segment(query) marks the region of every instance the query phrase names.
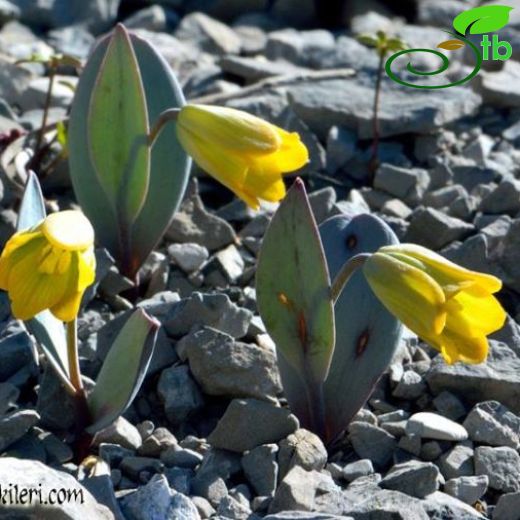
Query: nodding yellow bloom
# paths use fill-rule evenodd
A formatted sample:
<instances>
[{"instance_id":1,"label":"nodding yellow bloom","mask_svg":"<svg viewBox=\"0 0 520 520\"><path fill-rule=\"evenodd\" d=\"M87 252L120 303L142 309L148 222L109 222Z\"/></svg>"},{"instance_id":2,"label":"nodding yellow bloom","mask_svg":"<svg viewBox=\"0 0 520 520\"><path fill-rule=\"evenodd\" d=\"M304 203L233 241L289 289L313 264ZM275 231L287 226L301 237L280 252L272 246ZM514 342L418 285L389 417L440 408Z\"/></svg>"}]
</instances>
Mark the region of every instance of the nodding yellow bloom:
<instances>
[{"instance_id":1,"label":"nodding yellow bloom","mask_svg":"<svg viewBox=\"0 0 520 520\"><path fill-rule=\"evenodd\" d=\"M72 320L77 316L82 296L87 287L92 284L95 278L94 232L89 220L79 211L70 210L51 214L35 227L26 231L18 232L9 239L0 258L0 289L6 290L11 301L12 313L16 318L24 320L30 319L43 310L48 309L59 319L67 322Z\"/></svg>"},{"instance_id":2,"label":"nodding yellow bloom","mask_svg":"<svg viewBox=\"0 0 520 520\"><path fill-rule=\"evenodd\" d=\"M181 109L177 119L177 135L182 146L201 168L231 190L252 208L257 209L259 205L259 199L275 202L281 200L286 192L282 174L297 170L308 162L308 151L297 133L290 133L257 117L235 109L214 106L186 105Z\"/></svg>"},{"instance_id":3,"label":"nodding yellow bloom","mask_svg":"<svg viewBox=\"0 0 520 520\"><path fill-rule=\"evenodd\" d=\"M501 328L506 318L505 312L493 294L500 290L502 283L497 277L469 270L452 263L441 256L423 247L411 244L400 244L381 248L367 259L363 267L364 274L374 293L391 312L420 337L441 352L447 363L451 364L457 361L469 363L480 363L486 359L488 350L487 335Z\"/></svg>"}]
</instances>

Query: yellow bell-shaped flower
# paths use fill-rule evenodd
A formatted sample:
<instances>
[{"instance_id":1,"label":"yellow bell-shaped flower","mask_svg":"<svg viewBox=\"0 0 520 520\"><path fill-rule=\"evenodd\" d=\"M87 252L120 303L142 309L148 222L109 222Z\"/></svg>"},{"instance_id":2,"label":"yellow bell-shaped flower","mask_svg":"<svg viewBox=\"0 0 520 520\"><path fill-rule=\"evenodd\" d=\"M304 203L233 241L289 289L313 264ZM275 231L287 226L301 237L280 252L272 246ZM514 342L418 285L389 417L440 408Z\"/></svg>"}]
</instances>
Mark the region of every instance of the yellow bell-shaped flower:
<instances>
[{"instance_id":1,"label":"yellow bell-shaped flower","mask_svg":"<svg viewBox=\"0 0 520 520\"><path fill-rule=\"evenodd\" d=\"M179 111L176 128L179 140L186 151L201 168L231 190L252 208L258 209L260 199L273 202L281 200L286 192L282 174L297 170L308 162L308 151L297 133L290 133L257 117L239 110L224 107L197 105L186 105Z\"/></svg>"},{"instance_id":2,"label":"yellow bell-shaped flower","mask_svg":"<svg viewBox=\"0 0 520 520\"><path fill-rule=\"evenodd\" d=\"M43 310L48 309L59 319L67 322L72 320L77 316L82 296L87 287L92 284L95 278L94 231L88 219L79 211L67 210L50 215L34 228L17 233L10 238L5 247L0 258L0 288L7 291L11 302L12 312L15 317L22 320L30 319Z\"/></svg>"},{"instance_id":3,"label":"yellow bell-shaped flower","mask_svg":"<svg viewBox=\"0 0 520 520\"><path fill-rule=\"evenodd\" d=\"M401 244L383 247L367 259L363 267L364 274L372 290L385 306L409 328L425 341L441 352L445 360L450 364L459 361L470 363L480 363L486 359L488 350L487 335L501 328L506 318L505 312L493 294L501 289L502 282L494 276L469 270L452 263L441 256L421 246L410 244Z\"/></svg>"}]
</instances>

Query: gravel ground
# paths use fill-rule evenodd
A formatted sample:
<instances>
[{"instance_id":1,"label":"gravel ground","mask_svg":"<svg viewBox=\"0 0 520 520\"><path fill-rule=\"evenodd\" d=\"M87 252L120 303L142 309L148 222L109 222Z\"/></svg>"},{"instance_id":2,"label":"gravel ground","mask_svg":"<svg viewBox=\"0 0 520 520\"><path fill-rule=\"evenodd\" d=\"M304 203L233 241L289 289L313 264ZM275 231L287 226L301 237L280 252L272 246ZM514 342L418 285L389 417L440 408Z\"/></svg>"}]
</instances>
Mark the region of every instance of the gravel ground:
<instances>
[{"instance_id":1,"label":"gravel ground","mask_svg":"<svg viewBox=\"0 0 520 520\"><path fill-rule=\"evenodd\" d=\"M469 268L492 273L505 281L499 297L510 316L504 328L492 337L487 364L447 366L439 354L407 332L393 361L339 443L327 451L319 438L302 428L286 407L272 344L257 313L254 282L257 253L275 205L269 205L254 213L204 174L195 170L184 200L164 240L141 269L141 298L138 304L163 324L146 381L126 415L96 437L92 451L106 462L95 476L74 464L70 441L73 412L53 374L35 354L32 338L10 316L6 294L0 294L0 485L13 484L82 490L86 502L57 505L32 504L28 511L36 518L85 519L118 519L332 520L337 519L520 519L520 200L520 8L500 35L514 46L513 57L505 63L489 63L469 85L437 91L407 89L382 79L380 164L372 181L368 166L373 135L372 104L377 55L356 41L356 34L381 30L398 31L410 46L436 47L455 15L478 2L458 0L420 0L404 20L378 1L354 2L342 29L311 29L316 14L310 0L165 0L151 4L145 0L33 1L0 1L0 134L4 146L15 133L39 128L48 81L40 64L14 65L32 53L65 52L85 60L95 39L118 20L154 44L176 71L188 99L244 109L300 134L312 157L302 172L318 222L334 215L372 213L384 218L401 240L422 244ZM91 295L79 323L83 374L94 379L114 336L134 305L124 295L133 283L120 275L102 250L97 251L100 274L95 298ZM75 203L64 161L43 182L49 208L67 209ZM14 229L18 196L9 178L1 171L0 241L3 245ZM50 122L65 118L77 79L71 69L62 69L51 100ZM453 58L451 78L463 74L469 65L462 59ZM15 510L1 505L0 518Z\"/></svg>"}]
</instances>

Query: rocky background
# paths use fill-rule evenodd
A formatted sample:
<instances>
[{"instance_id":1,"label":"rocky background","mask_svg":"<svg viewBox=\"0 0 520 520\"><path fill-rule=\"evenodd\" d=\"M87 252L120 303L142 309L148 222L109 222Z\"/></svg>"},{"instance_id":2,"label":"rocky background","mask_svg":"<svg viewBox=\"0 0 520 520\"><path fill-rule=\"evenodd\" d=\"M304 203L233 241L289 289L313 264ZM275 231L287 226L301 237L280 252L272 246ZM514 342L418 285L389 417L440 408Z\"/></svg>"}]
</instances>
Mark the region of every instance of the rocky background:
<instances>
[{"instance_id":1,"label":"rocky background","mask_svg":"<svg viewBox=\"0 0 520 520\"><path fill-rule=\"evenodd\" d=\"M61 516L49 505L33 505L34 518L81 518L126 520L219 518L224 519L475 519L515 520L520 518L520 333L518 324L520 297L520 7L500 36L514 46L511 61L490 63L470 85L438 91L405 89L384 78L381 102L381 164L372 181L369 169L376 53L356 42L355 35L381 29L400 34L411 47L436 47L456 14L479 3L475 0L355 1L259 0L0 0L0 138L4 146L19 133L40 128L49 72L40 64L14 64L32 54L68 53L85 60L96 38L119 21L153 43L175 70L189 100L226 105L249 111L301 134L313 158L302 171L318 222L337 214L377 213L405 240L422 244L465 266L500 276L506 284L499 297L511 316L504 329L492 337L488 363L476 366L447 366L436 352L407 333L394 361L338 445L328 453L316 435L302 429L284 405L274 348L256 311L254 281L256 256L274 205L254 214L208 177L196 171L181 207L161 246L142 269L141 306L163 323L149 374L133 406L114 426L98 435L93 451L107 463L93 475L73 463L69 431L73 423L72 407L21 325L10 318L6 295L0 298L0 485L21 481L31 486L84 489L86 503L61 505ZM80 319L82 370L93 379L114 337L132 306L124 292L133 287L99 250L97 287ZM67 209L74 203L65 160L42 177L49 207ZM66 117L77 78L72 69L62 69L51 98L50 123ZM18 195L5 171L1 174L0 242L4 243L14 229ZM469 66L463 51L459 59L453 53L451 77L462 76ZM13 510L0 505L0 518Z\"/></svg>"}]
</instances>

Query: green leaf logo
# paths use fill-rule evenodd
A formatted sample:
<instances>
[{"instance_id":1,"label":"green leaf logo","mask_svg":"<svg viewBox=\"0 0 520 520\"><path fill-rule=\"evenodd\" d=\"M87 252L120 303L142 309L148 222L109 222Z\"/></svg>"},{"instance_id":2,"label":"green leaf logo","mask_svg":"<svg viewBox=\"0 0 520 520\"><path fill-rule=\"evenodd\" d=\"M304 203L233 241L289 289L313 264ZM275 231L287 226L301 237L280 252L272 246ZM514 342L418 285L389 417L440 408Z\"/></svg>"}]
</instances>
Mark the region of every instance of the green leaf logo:
<instances>
[{"instance_id":1,"label":"green leaf logo","mask_svg":"<svg viewBox=\"0 0 520 520\"><path fill-rule=\"evenodd\" d=\"M458 15L453 22L453 26L457 32L463 35L467 34L469 29L469 34L482 34L497 31L506 26L509 21L509 13L513 8L509 6L499 5L493 5L478 7L464 12Z\"/></svg>"}]
</instances>

